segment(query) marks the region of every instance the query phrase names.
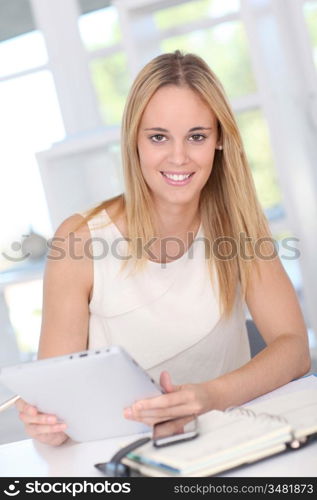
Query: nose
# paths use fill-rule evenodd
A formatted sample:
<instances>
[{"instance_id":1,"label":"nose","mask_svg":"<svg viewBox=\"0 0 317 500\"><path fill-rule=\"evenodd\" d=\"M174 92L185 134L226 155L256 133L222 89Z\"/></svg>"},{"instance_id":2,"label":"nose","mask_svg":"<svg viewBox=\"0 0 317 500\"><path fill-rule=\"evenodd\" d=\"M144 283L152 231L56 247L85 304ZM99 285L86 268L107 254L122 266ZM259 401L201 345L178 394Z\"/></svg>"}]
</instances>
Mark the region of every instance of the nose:
<instances>
[{"instance_id":1,"label":"nose","mask_svg":"<svg viewBox=\"0 0 317 500\"><path fill-rule=\"evenodd\" d=\"M171 146L171 148L169 154L169 160L173 165L180 166L184 164L188 159L188 152L186 146L187 145L182 142L184 141L175 141Z\"/></svg>"}]
</instances>

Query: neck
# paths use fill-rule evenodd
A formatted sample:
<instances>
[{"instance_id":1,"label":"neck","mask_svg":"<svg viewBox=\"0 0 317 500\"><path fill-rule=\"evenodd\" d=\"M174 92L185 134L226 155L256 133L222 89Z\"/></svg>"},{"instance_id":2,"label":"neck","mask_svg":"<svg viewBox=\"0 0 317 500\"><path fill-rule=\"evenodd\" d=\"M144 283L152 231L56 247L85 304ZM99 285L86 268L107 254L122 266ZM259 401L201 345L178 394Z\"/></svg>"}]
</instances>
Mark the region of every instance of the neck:
<instances>
[{"instance_id":1,"label":"neck","mask_svg":"<svg viewBox=\"0 0 317 500\"><path fill-rule=\"evenodd\" d=\"M158 236L162 238L171 236L174 237L179 236L181 237L190 232L196 233L200 224L200 215L197 204L196 206L184 207L175 205L167 207L168 206L155 207L154 217L154 221L157 233Z\"/></svg>"}]
</instances>

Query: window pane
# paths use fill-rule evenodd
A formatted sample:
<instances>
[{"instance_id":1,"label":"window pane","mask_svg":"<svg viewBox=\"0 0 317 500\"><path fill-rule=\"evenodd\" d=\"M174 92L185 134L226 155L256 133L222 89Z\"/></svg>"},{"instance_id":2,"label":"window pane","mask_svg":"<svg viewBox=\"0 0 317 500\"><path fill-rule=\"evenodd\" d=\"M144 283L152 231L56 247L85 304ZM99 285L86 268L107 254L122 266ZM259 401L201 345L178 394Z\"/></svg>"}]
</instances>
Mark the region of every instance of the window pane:
<instances>
[{"instance_id":1,"label":"window pane","mask_svg":"<svg viewBox=\"0 0 317 500\"><path fill-rule=\"evenodd\" d=\"M314 61L317 69L317 2L315 1L313 2L307 2L304 7L304 12L306 20L311 41L312 45Z\"/></svg>"},{"instance_id":2,"label":"window pane","mask_svg":"<svg viewBox=\"0 0 317 500\"><path fill-rule=\"evenodd\" d=\"M233 12L238 11L239 7L239 0L226 0L226 3L222 0L199 0L195 1L185 2L183 4L167 8L157 11L154 15L154 19L156 24L159 29L164 29L198 20L198 19L218 17Z\"/></svg>"},{"instance_id":3,"label":"window pane","mask_svg":"<svg viewBox=\"0 0 317 500\"><path fill-rule=\"evenodd\" d=\"M282 198L278 183L272 156L270 145L267 125L260 111L258 109L237 114L237 119L238 125L242 136L248 159L253 175L258 195L261 203L264 209L270 210L281 205Z\"/></svg>"},{"instance_id":4,"label":"window pane","mask_svg":"<svg viewBox=\"0 0 317 500\"><path fill-rule=\"evenodd\" d=\"M0 43L0 77L2 77L29 69L35 68L46 64L48 59L44 39L41 33L36 31L19 36Z\"/></svg>"},{"instance_id":5,"label":"window pane","mask_svg":"<svg viewBox=\"0 0 317 500\"><path fill-rule=\"evenodd\" d=\"M116 8L110 6L110 7L92 12L81 16L79 19L79 29L83 43L87 50L95 50L101 48L111 46L121 41L121 35L118 18L118 14Z\"/></svg>"},{"instance_id":6,"label":"window pane","mask_svg":"<svg viewBox=\"0 0 317 500\"><path fill-rule=\"evenodd\" d=\"M274 233L272 235L278 246L278 253L284 268L289 276L296 291L300 295L302 292L302 278L299 261L300 259L300 245L298 241L291 232L286 230L286 229L278 234Z\"/></svg>"},{"instance_id":7,"label":"window pane","mask_svg":"<svg viewBox=\"0 0 317 500\"><path fill-rule=\"evenodd\" d=\"M8 286L5 290L5 297L9 312L10 320L15 333L19 349L21 353L36 353L38 348L39 338L41 326L42 306L42 279Z\"/></svg>"},{"instance_id":8,"label":"window pane","mask_svg":"<svg viewBox=\"0 0 317 500\"><path fill-rule=\"evenodd\" d=\"M122 53L118 53L108 58L96 58L91 64L92 77L100 104L103 119L106 124L120 124L125 102L128 93L130 81L127 69L127 65L126 56Z\"/></svg>"},{"instance_id":9,"label":"window pane","mask_svg":"<svg viewBox=\"0 0 317 500\"><path fill-rule=\"evenodd\" d=\"M163 52L170 52L178 49L188 52L192 52L204 58L222 82L229 97L231 98L256 92L256 85L252 71L247 41L244 29L241 22L228 22L207 30L198 30L186 35L177 36L166 39L161 43L161 48Z\"/></svg>"},{"instance_id":10,"label":"window pane","mask_svg":"<svg viewBox=\"0 0 317 500\"><path fill-rule=\"evenodd\" d=\"M48 149L52 143L62 139L65 134L57 100L52 76L47 70L0 83L0 137L2 138L0 152L0 163L3 167L1 171L0 182L0 270L12 267L13 261L8 260L2 253L15 256L17 251L11 248L12 242L19 242L24 234L28 234L32 228L35 231L50 237L51 228L41 180L35 155L37 151Z\"/></svg>"}]
</instances>

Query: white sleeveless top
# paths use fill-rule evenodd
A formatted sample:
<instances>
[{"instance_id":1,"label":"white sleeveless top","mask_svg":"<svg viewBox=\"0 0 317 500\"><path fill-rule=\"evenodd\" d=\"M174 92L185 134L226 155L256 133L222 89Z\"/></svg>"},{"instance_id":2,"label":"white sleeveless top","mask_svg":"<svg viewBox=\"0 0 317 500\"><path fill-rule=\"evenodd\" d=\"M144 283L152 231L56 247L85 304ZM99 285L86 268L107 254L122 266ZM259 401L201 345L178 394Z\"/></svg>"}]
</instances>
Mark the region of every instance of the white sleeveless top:
<instances>
[{"instance_id":1,"label":"white sleeveless top","mask_svg":"<svg viewBox=\"0 0 317 500\"><path fill-rule=\"evenodd\" d=\"M89 307L89 349L95 349L113 344L120 345L125 348L144 369L157 381L162 370L169 370L173 383L180 384L206 381L238 368L250 359L250 351L245 321L244 306L237 293L236 304L230 317L226 319L220 316L218 279L215 271L212 287L205 258L205 250L202 225L189 249L181 258L165 264L148 260L145 269L132 276L128 276L129 266L127 270L120 272L121 260L127 255L128 243L104 210L87 223L91 231L94 277L93 292ZM108 222L106 227L98 227Z\"/></svg>"}]
</instances>

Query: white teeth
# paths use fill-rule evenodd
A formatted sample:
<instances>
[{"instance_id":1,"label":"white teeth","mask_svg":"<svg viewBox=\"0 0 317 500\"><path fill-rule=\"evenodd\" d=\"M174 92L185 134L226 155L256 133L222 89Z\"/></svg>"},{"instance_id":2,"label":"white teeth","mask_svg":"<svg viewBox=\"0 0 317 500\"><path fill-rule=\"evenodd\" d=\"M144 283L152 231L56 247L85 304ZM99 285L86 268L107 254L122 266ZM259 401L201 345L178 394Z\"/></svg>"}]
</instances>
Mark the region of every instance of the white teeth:
<instances>
[{"instance_id":1,"label":"white teeth","mask_svg":"<svg viewBox=\"0 0 317 500\"><path fill-rule=\"evenodd\" d=\"M172 180L177 181L182 181L188 178L191 174L181 175L171 174L163 173L163 175Z\"/></svg>"}]
</instances>

